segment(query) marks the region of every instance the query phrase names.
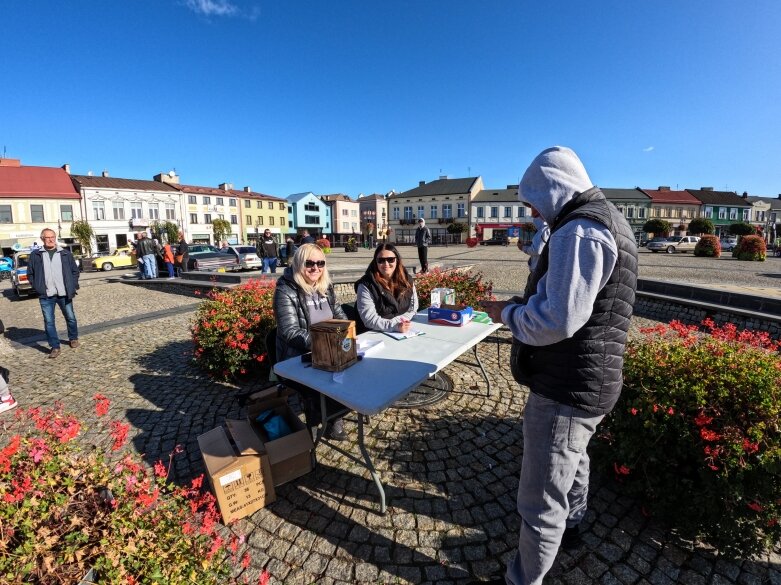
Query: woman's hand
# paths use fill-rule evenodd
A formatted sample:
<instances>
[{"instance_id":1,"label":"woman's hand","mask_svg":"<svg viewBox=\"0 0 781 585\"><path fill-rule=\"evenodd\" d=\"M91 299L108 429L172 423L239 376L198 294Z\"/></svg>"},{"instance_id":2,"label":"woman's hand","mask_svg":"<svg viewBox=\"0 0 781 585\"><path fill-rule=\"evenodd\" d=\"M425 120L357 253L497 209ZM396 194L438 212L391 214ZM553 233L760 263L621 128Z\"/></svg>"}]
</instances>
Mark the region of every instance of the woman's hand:
<instances>
[{"instance_id":1,"label":"woman's hand","mask_svg":"<svg viewBox=\"0 0 781 585\"><path fill-rule=\"evenodd\" d=\"M406 319L402 319L402 321L397 324L397 330L402 333L406 333L409 332L412 326L410 321Z\"/></svg>"}]
</instances>

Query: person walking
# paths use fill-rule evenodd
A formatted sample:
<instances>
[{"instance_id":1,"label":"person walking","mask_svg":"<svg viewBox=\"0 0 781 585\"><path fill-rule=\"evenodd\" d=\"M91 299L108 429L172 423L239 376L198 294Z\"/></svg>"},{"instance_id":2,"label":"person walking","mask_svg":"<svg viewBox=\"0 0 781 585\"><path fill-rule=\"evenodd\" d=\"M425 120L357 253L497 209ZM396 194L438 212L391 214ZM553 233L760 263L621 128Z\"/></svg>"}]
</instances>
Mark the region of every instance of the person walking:
<instances>
[{"instance_id":1,"label":"person walking","mask_svg":"<svg viewBox=\"0 0 781 585\"><path fill-rule=\"evenodd\" d=\"M427 256L428 246L432 243L432 238L430 230L425 224L425 220L422 217L418 219L418 226L415 233L415 243L418 250L418 254L421 266L421 272L424 273L428 272L428 263Z\"/></svg>"},{"instance_id":2,"label":"person walking","mask_svg":"<svg viewBox=\"0 0 781 585\"><path fill-rule=\"evenodd\" d=\"M311 244L315 243L315 239L309 234L308 230L304 229L301 236L301 242L300 240L301 245L307 244Z\"/></svg>"},{"instance_id":3,"label":"person walking","mask_svg":"<svg viewBox=\"0 0 781 585\"><path fill-rule=\"evenodd\" d=\"M560 545L568 548L579 543L579 524L586 513L589 476L587 446L602 418L612 410L622 390L623 356L635 300L638 260L634 233L623 216L592 183L579 157L568 147L552 147L537 156L521 178L518 199L536 209L550 227L550 236L543 248L523 298L510 301L488 301L481 304L493 319L507 324L513 335L510 367L515 379L531 389L523 415L523 457L516 505L521 519L518 548L503 577L492 582L516 585L540 585L553 563Z\"/></svg>"},{"instance_id":4,"label":"person walking","mask_svg":"<svg viewBox=\"0 0 781 585\"><path fill-rule=\"evenodd\" d=\"M189 254L189 248L188 244L185 239L184 234L181 230L178 234L179 240L177 248L177 260L180 265L180 271L184 273L188 272Z\"/></svg>"},{"instance_id":5,"label":"person walking","mask_svg":"<svg viewBox=\"0 0 781 585\"><path fill-rule=\"evenodd\" d=\"M38 296L44 320L45 330L50 348L49 358L57 358L60 354L60 342L55 322L54 306L59 306L67 325L69 344L74 349L79 346L77 321L73 306L73 300L79 287L79 270L71 251L66 248L58 248L56 233L49 227L40 232L44 247L31 252L27 270L28 279Z\"/></svg>"},{"instance_id":6,"label":"person walking","mask_svg":"<svg viewBox=\"0 0 781 585\"><path fill-rule=\"evenodd\" d=\"M269 229L265 229L264 233L259 242L260 254L263 260L263 273L276 273L279 251L277 243Z\"/></svg>"},{"instance_id":7,"label":"person walking","mask_svg":"<svg viewBox=\"0 0 781 585\"><path fill-rule=\"evenodd\" d=\"M170 243L166 242L163 247L163 259L165 264L168 271L168 279L171 279L175 278L174 263L174 254L172 249Z\"/></svg>"},{"instance_id":8,"label":"person walking","mask_svg":"<svg viewBox=\"0 0 781 585\"><path fill-rule=\"evenodd\" d=\"M137 245L138 255L143 258L144 279L152 279L157 277L156 254L155 244L152 239L148 237L146 233L140 232L140 238Z\"/></svg>"}]
</instances>

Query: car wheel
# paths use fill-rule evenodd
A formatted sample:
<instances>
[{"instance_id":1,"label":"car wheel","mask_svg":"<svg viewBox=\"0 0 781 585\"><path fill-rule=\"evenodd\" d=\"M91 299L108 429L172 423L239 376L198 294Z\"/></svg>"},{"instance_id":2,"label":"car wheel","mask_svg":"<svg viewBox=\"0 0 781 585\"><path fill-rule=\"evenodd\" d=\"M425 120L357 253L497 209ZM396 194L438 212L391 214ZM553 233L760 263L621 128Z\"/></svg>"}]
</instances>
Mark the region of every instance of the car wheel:
<instances>
[{"instance_id":1,"label":"car wheel","mask_svg":"<svg viewBox=\"0 0 781 585\"><path fill-rule=\"evenodd\" d=\"M107 262L102 265L102 270L105 271L109 271L113 270L114 267L112 263L108 262Z\"/></svg>"},{"instance_id":2,"label":"car wheel","mask_svg":"<svg viewBox=\"0 0 781 585\"><path fill-rule=\"evenodd\" d=\"M673 246L668 246L666 250L666 251L668 254L672 254L675 253L675 247Z\"/></svg>"}]
</instances>

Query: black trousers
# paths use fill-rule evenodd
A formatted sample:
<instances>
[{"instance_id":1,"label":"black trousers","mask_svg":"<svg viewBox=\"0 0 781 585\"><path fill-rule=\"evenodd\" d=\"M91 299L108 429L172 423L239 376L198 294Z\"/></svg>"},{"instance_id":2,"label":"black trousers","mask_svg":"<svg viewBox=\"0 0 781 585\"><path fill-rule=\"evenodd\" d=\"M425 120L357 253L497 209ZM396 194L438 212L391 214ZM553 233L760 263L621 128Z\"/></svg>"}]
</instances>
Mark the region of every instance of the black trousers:
<instances>
[{"instance_id":1,"label":"black trousers","mask_svg":"<svg viewBox=\"0 0 781 585\"><path fill-rule=\"evenodd\" d=\"M295 381L284 379L279 379L283 384L299 393L301 400L307 426L311 428L319 425L321 421L321 406L320 401L321 393ZM326 413L331 422L335 421L334 415L339 414L338 418L348 413L350 409L329 397L326 397Z\"/></svg>"},{"instance_id":2,"label":"black trousers","mask_svg":"<svg viewBox=\"0 0 781 585\"><path fill-rule=\"evenodd\" d=\"M418 253L421 266L421 271L425 273L428 269L427 254L428 248L424 246L418 246Z\"/></svg>"}]
</instances>

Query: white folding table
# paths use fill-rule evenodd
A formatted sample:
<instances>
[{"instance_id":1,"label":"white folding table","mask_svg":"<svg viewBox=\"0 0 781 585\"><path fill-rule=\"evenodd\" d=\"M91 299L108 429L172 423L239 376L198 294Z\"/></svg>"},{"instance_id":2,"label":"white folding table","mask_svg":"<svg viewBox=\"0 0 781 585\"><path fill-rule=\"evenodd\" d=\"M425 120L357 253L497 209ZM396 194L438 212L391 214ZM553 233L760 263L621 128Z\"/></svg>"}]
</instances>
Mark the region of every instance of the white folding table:
<instances>
[{"instance_id":1,"label":"white folding table","mask_svg":"<svg viewBox=\"0 0 781 585\"><path fill-rule=\"evenodd\" d=\"M473 348L480 368L487 380L487 375L477 355L476 347L478 343L500 328L502 324L486 324L471 322L461 327L454 327L427 322L426 313L419 313L413 320L413 328L423 331L424 335L398 340L379 332L366 332L358 337L362 340L383 340L383 346L370 352L354 365L341 372L335 373L316 369L296 357L277 363L273 369L279 377L300 383L321 393L322 425L319 429L316 444L320 441L327 427L325 396L329 397L358 413L358 442L365 464L378 488L382 514L386 511L385 492L364 443L364 418L379 413L406 395L429 377L445 367L465 352Z\"/></svg>"}]
</instances>

